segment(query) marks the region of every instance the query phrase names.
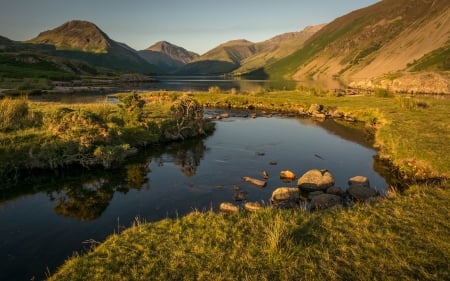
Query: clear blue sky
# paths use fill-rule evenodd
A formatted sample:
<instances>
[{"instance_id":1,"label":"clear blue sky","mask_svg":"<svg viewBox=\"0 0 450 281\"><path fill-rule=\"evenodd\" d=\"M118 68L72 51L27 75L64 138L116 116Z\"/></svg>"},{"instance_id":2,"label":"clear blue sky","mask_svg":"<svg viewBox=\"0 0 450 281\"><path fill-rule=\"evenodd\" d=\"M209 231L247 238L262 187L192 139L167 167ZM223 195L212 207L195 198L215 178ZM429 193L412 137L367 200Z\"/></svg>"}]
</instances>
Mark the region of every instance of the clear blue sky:
<instances>
[{"instance_id":1,"label":"clear blue sky","mask_svg":"<svg viewBox=\"0 0 450 281\"><path fill-rule=\"evenodd\" d=\"M114 40L125 43L137 50L144 49L158 41L165 40L201 54L218 45L227 41L237 39L245 39L255 42L263 41L281 33L301 30L306 26L327 22L352 11L379 2L375 0L218 0L74 0L70 1L62 0L0 0L0 35L19 41L27 40L36 37L39 32L54 28L68 21L75 19L87 20L96 24Z\"/></svg>"}]
</instances>

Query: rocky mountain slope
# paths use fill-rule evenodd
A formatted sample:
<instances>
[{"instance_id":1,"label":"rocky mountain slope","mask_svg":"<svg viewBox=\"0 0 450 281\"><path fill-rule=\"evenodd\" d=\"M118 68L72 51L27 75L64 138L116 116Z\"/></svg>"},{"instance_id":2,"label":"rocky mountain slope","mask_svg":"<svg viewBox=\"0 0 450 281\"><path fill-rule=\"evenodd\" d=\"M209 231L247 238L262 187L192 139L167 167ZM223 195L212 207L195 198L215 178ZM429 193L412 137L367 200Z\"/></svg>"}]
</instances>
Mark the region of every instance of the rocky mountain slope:
<instances>
[{"instance_id":1,"label":"rocky mountain slope","mask_svg":"<svg viewBox=\"0 0 450 281\"><path fill-rule=\"evenodd\" d=\"M274 63L264 67L264 71L272 77L282 77L305 81L310 80L317 81L328 87L339 87L343 85L380 87L388 85L397 85L397 91L409 91L408 86L411 82L418 83L414 77L424 77L414 72L440 71L438 81L447 80L450 63L450 2L446 0L384 0L373 5L350 13L334 20L310 38L301 49L289 56ZM443 86L435 92L450 92L450 88Z\"/></svg>"},{"instance_id":2,"label":"rocky mountain slope","mask_svg":"<svg viewBox=\"0 0 450 281\"><path fill-rule=\"evenodd\" d=\"M36 38L27 41L27 43L55 46L57 53L56 55L84 61L92 65L123 71L134 71L149 74L160 73L159 69L142 58L136 51L124 44L114 41L94 24L86 21L75 20L66 23L54 29L40 33Z\"/></svg>"},{"instance_id":3,"label":"rocky mountain slope","mask_svg":"<svg viewBox=\"0 0 450 281\"><path fill-rule=\"evenodd\" d=\"M148 48L144 50L139 51L139 54L148 62L157 66L162 70L168 73L172 73L178 70L188 63L189 63L200 56L193 52L187 50L183 48L170 43L166 41L161 41L156 43Z\"/></svg>"}]
</instances>

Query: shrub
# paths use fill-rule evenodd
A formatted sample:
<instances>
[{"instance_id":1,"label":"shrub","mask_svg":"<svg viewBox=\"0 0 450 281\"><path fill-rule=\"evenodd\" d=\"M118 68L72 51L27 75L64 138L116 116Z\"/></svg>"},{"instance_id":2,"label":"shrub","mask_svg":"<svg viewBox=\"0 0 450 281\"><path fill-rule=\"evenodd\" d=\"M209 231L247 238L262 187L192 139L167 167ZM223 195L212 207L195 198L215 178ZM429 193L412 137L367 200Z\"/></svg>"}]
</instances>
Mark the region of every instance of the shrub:
<instances>
[{"instance_id":1,"label":"shrub","mask_svg":"<svg viewBox=\"0 0 450 281\"><path fill-rule=\"evenodd\" d=\"M208 93L212 94L216 94L221 93L221 90L219 86L212 86L208 88Z\"/></svg>"},{"instance_id":2,"label":"shrub","mask_svg":"<svg viewBox=\"0 0 450 281\"><path fill-rule=\"evenodd\" d=\"M126 124L134 124L139 123L143 121L143 116L144 114L143 109L145 105L145 101L136 93L132 93L134 94L119 97L120 104L118 104L121 111L122 116Z\"/></svg>"},{"instance_id":3,"label":"shrub","mask_svg":"<svg viewBox=\"0 0 450 281\"><path fill-rule=\"evenodd\" d=\"M1 100L0 101L0 131L8 131L23 128L29 125L31 120L27 99L25 98L11 99L13 98L6 98Z\"/></svg>"},{"instance_id":4,"label":"shrub","mask_svg":"<svg viewBox=\"0 0 450 281\"><path fill-rule=\"evenodd\" d=\"M172 105L170 109L171 114L172 118L171 123L174 125L165 129L165 134L166 138L173 139L183 139L187 136L193 136L205 133L204 128L203 109L199 102L187 95L183 95L176 100Z\"/></svg>"}]
</instances>

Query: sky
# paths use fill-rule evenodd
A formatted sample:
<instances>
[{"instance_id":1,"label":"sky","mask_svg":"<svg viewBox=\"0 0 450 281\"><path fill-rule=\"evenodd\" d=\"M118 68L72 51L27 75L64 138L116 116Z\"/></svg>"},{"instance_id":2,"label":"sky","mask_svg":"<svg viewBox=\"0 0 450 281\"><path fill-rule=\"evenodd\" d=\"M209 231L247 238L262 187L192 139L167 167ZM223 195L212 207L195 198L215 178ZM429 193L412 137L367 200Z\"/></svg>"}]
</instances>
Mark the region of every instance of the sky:
<instances>
[{"instance_id":1,"label":"sky","mask_svg":"<svg viewBox=\"0 0 450 281\"><path fill-rule=\"evenodd\" d=\"M164 40L192 51L202 54L215 47L230 40L245 39L254 42L260 42L286 32L300 31L306 26L329 22L354 10L374 4L378 0L213 0L76 0L0 0L0 35L16 41L22 41L34 38L43 31L55 28L70 20L86 20L94 23L114 40L124 43L137 50L142 50L159 41Z\"/></svg>"}]
</instances>

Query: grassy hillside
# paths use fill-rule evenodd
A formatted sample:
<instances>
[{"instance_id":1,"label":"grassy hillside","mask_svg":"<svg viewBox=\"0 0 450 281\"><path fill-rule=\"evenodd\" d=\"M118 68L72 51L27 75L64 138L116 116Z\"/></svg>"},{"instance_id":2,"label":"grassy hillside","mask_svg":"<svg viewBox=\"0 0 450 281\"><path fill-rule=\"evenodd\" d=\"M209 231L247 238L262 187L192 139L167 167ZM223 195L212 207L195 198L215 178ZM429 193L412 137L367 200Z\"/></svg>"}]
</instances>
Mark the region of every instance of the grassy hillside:
<instances>
[{"instance_id":1,"label":"grassy hillside","mask_svg":"<svg viewBox=\"0 0 450 281\"><path fill-rule=\"evenodd\" d=\"M176 72L177 74L192 75L196 75L224 74L229 73L236 69L240 66L241 61L253 55L256 52L254 43L244 40L233 40L220 45L197 58Z\"/></svg>"},{"instance_id":2,"label":"grassy hillside","mask_svg":"<svg viewBox=\"0 0 450 281\"><path fill-rule=\"evenodd\" d=\"M300 80L338 79L348 84L353 81L380 77L388 73L407 70L411 65L415 65L420 59L426 60L413 70L445 70L445 66L439 60L447 57L450 26L450 4L444 0L438 0L430 2L418 0L404 0L400 1L386 0L348 14L336 19L327 25L308 40L303 48L288 57L269 65L264 68L266 73L275 78L294 78Z\"/></svg>"}]
</instances>

